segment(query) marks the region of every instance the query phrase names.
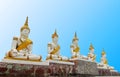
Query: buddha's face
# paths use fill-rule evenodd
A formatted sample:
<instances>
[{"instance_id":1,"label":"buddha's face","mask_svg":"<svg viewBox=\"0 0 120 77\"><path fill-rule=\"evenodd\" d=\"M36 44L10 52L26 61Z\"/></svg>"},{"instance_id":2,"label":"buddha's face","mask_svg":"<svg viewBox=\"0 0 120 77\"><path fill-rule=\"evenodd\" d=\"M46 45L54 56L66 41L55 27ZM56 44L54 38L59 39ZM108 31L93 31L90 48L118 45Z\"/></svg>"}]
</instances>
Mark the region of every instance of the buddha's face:
<instances>
[{"instance_id":1,"label":"buddha's face","mask_svg":"<svg viewBox=\"0 0 120 77\"><path fill-rule=\"evenodd\" d=\"M30 31L27 29L23 29L21 32L21 36L25 39L27 39Z\"/></svg>"},{"instance_id":2,"label":"buddha's face","mask_svg":"<svg viewBox=\"0 0 120 77\"><path fill-rule=\"evenodd\" d=\"M73 43L74 45L78 45L78 40L74 40Z\"/></svg>"},{"instance_id":3,"label":"buddha's face","mask_svg":"<svg viewBox=\"0 0 120 77\"><path fill-rule=\"evenodd\" d=\"M52 40L56 45L58 41L58 37L54 37L53 39L52 37Z\"/></svg>"}]
</instances>

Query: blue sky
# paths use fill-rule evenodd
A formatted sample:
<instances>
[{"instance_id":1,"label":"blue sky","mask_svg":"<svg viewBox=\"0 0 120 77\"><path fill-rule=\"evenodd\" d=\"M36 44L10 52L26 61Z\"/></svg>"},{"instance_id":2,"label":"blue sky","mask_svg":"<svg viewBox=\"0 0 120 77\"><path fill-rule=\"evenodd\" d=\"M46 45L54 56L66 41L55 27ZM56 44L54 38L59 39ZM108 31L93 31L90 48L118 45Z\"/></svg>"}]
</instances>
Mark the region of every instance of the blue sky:
<instances>
[{"instance_id":1,"label":"blue sky","mask_svg":"<svg viewBox=\"0 0 120 77\"><path fill-rule=\"evenodd\" d=\"M0 0L0 59L4 59L3 58L6 52L10 50L13 36L19 36L21 27L24 23L27 15L29 18L29 26L31 29L30 37L33 41L34 42L33 49L33 53L42 55L44 61L47 54L47 43L52 41L51 40L51 36L56 28L59 36L59 43L61 47L61 55L67 56L69 57L71 56L70 47L71 42L74 35L74 32L77 32L77 35L79 39L79 45L81 49L80 51L81 55L86 55L89 51L88 49L91 42L94 45L95 49L95 53L97 56L96 62L100 62L101 52L103 48L104 48L107 54L108 63L113 66L119 71L120 71L120 65L119 61L120 57L120 33L120 0Z\"/></svg>"}]
</instances>

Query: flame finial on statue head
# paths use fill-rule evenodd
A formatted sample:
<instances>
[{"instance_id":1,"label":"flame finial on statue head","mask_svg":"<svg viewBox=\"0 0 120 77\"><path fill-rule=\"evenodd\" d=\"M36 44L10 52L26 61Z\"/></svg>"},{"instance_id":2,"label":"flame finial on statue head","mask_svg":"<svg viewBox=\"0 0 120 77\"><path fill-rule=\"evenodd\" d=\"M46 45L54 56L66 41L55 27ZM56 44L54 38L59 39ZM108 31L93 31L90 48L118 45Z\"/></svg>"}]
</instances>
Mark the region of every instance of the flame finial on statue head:
<instances>
[{"instance_id":1,"label":"flame finial on statue head","mask_svg":"<svg viewBox=\"0 0 120 77\"><path fill-rule=\"evenodd\" d=\"M77 34L76 31L73 39L73 41L78 40L80 39L77 38Z\"/></svg>"},{"instance_id":2,"label":"flame finial on statue head","mask_svg":"<svg viewBox=\"0 0 120 77\"><path fill-rule=\"evenodd\" d=\"M91 42L89 49L90 50L94 49L93 45L92 44Z\"/></svg>"},{"instance_id":3,"label":"flame finial on statue head","mask_svg":"<svg viewBox=\"0 0 120 77\"><path fill-rule=\"evenodd\" d=\"M58 35L56 29L55 30L54 34L52 34L52 38L57 37L58 37Z\"/></svg>"},{"instance_id":4,"label":"flame finial on statue head","mask_svg":"<svg viewBox=\"0 0 120 77\"><path fill-rule=\"evenodd\" d=\"M21 32L23 29L28 29L30 32L30 29L28 23L28 17L27 15L26 20L24 24L21 28Z\"/></svg>"}]
</instances>

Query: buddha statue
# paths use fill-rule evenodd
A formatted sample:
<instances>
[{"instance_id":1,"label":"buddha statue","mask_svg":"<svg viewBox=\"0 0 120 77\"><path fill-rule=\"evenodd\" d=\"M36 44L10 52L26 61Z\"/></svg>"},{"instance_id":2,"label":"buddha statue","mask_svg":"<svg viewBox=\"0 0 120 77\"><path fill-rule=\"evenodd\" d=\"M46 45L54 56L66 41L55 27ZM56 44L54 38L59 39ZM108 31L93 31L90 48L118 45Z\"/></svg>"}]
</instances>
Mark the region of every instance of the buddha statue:
<instances>
[{"instance_id":1,"label":"buddha statue","mask_svg":"<svg viewBox=\"0 0 120 77\"><path fill-rule=\"evenodd\" d=\"M28 25L28 17L27 17L25 22L23 26L21 27L20 32L21 33L20 37L13 37L12 46L11 50L10 51L6 53L6 55L4 59L20 60L31 61L41 61L42 57L40 56L39 56L32 54L32 48L33 44L32 40L29 39L28 36L30 32L30 29Z\"/></svg>"},{"instance_id":2,"label":"buddha statue","mask_svg":"<svg viewBox=\"0 0 120 77\"><path fill-rule=\"evenodd\" d=\"M58 43L58 35L56 31L56 29L53 35L52 33L52 42L50 43L48 43L48 54L46 60L50 60L61 61L68 61L69 59L67 57L63 56L60 55L60 45Z\"/></svg>"},{"instance_id":3,"label":"buddha statue","mask_svg":"<svg viewBox=\"0 0 120 77\"><path fill-rule=\"evenodd\" d=\"M101 54L102 58L101 56L101 64L103 64L107 65L108 63L107 59L106 58L106 54L104 50L103 50Z\"/></svg>"},{"instance_id":4,"label":"buddha statue","mask_svg":"<svg viewBox=\"0 0 120 77\"><path fill-rule=\"evenodd\" d=\"M72 57L70 58L75 59L80 59L81 58L80 53L80 47L78 45L79 38L78 40L77 35L75 32L75 35L72 41L72 45L70 46L72 54Z\"/></svg>"},{"instance_id":5,"label":"buddha statue","mask_svg":"<svg viewBox=\"0 0 120 77\"><path fill-rule=\"evenodd\" d=\"M89 51L88 56L88 60L94 62L95 62L96 56L94 53L94 48L92 44L91 44L89 48L90 53Z\"/></svg>"},{"instance_id":6,"label":"buddha statue","mask_svg":"<svg viewBox=\"0 0 120 77\"><path fill-rule=\"evenodd\" d=\"M108 62L106 58L106 53L103 48L101 55L101 61L98 65L98 67L99 67L103 68L108 69Z\"/></svg>"},{"instance_id":7,"label":"buddha statue","mask_svg":"<svg viewBox=\"0 0 120 77\"><path fill-rule=\"evenodd\" d=\"M115 68L109 65L108 64L108 60L106 58L106 53L103 48L101 55L101 61L98 65L98 67L111 70L112 71L117 71L113 69Z\"/></svg>"}]
</instances>

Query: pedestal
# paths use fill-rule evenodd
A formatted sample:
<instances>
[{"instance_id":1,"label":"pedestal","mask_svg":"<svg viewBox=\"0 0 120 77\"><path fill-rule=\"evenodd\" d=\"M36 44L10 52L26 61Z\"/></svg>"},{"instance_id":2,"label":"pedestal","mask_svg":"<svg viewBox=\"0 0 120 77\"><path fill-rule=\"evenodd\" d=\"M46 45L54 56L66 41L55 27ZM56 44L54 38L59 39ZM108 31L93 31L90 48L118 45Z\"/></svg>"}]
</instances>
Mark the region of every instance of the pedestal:
<instances>
[{"instance_id":1,"label":"pedestal","mask_svg":"<svg viewBox=\"0 0 120 77\"><path fill-rule=\"evenodd\" d=\"M79 60L70 60L75 63L75 66L74 66L76 69L75 74L83 76L82 75L89 77L90 76L92 76L99 75L97 67L97 63L88 61L87 60L83 60L77 59Z\"/></svg>"},{"instance_id":2,"label":"pedestal","mask_svg":"<svg viewBox=\"0 0 120 77\"><path fill-rule=\"evenodd\" d=\"M48 75L49 70L48 69L48 65L42 62L36 62L24 61L10 60L6 60L2 62L0 62L0 77L41 77L39 76L45 77L46 75L47 73Z\"/></svg>"},{"instance_id":3,"label":"pedestal","mask_svg":"<svg viewBox=\"0 0 120 77\"><path fill-rule=\"evenodd\" d=\"M120 75L117 71L106 69L97 68L97 64L94 62L87 61L83 60L71 60L71 62L55 61L48 61L38 62L24 61L10 60L6 60L2 62L0 62L0 77L86 77L103 76L116 76Z\"/></svg>"},{"instance_id":4,"label":"pedestal","mask_svg":"<svg viewBox=\"0 0 120 77\"><path fill-rule=\"evenodd\" d=\"M74 64L75 63L69 62L56 61L52 61L36 62L25 61L9 60L3 60L3 62L0 62L0 76L3 77L48 77L52 76L54 77L58 76L59 77L63 77L67 76L72 73L73 68Z\"/></svg>"},{"instance_id":5,"label":"pedestal","mask_svg":"<svg viewBox=\"0 0 120 77\"><path fill-rule=\"evenodd\" d=\"M74 70L73 66L74 68L74 63L72 62L59 61L47 60L49 61L44 61L49 64L49 70L50 76L56 77L54 76L63 77L67 77L71 74L73 73L73 68Z\"/></svg>"},{"instance_id":6,"label":"pedestal","mask_svg":"<svg viewBox=\"0 0 120 77\"><path fill-rule=\"evenodd\" d=\"M102 68L98 68L99 74L101 76L120 76L120 75L117 71L108 69Z\"/></svg>"},{"instance_id":7,"label":"pedestal","mask_svg":"<svg viewBox=\"0 0 120 77\"><path fill-rule=\"evenodd\" d=\"M110 70L111 74L111 76L120 76L120 74L115 70Z\"/></svg>"}]
</instances>

